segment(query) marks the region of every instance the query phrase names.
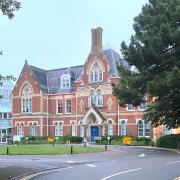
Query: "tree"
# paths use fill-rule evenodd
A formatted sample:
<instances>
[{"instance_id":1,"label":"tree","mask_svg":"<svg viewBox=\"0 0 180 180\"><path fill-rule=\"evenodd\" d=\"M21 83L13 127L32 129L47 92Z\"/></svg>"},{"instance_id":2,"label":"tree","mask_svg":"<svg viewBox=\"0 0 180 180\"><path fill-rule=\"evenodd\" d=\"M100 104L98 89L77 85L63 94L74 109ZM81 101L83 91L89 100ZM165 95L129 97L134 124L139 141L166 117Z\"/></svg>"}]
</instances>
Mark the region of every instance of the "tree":
<instances>
[{"instance_id":1,"label":"tree","mask_svg":"<svg viewBox=\"0 0 180 180\"><path fill-rule=\"evenodd\" d=\"M149 2L143 7L141 12L138 16L134 18L134 22L133 27L136 33L131 37L129 46L124 42L121 43L121 50L124 57L132 67L133 64L136 68L136 71L132 71L119 66L119 70L121 77L121 82L117 85L113 84L113 94L118 97L121 107L128 103L131 103L137 106L142 100L145 95L149 95L153 101L144 113L144 119L150 121L155 127L162 124L169 128L175 128L180 127L180 0L149 0Z\"/></svg>"},{"instance_id":2,"label":"tree","mask_svg":"<svg viewBox=\"0 0 180 180\"><path fill-rule=\"evenodd\" d=\"M9 16L7 17L10 19L12 19L14 16L14 11L16 11L20 9L21 5L21 3L15 0L0 0L0 10L2 11L3 15Z\"/></svg>"},{"instance_id":3,"label":"tree","mask_svg":"<svg viewBox=\"0 0 180 180\"><path fill-rule=\"evenodd\" d=\"M3 15L4 15L8 16L9 19L12 19L14 16L14 11L16 11L20 9L21 5L21 3L15 0L0 0L0 10L2 11ZM16 78L15 78L11 75L6 76L2 76L0 73L0 86L2 86L2 81L5 80L14 80L15 82ZM0 51L0 55L3 55L2 50ZM1 95L0 97L1 99Z\"/></svg>"}]
</instances>

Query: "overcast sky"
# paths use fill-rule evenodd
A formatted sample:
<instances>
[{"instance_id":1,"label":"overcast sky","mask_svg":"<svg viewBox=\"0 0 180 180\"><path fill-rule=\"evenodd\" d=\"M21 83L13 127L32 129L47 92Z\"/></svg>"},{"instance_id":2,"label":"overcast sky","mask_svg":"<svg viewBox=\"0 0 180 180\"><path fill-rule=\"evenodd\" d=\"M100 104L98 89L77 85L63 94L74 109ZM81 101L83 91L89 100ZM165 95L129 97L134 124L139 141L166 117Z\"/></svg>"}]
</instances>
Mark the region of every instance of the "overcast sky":
<instances>
[{"instance_id":1,"label":"overcast sky","mask_svg":"<svg viewBox=\"0 0 180 180\"><path fill-rule=\"evenodd\" d=\"M143 5L149 1L147 0L19 0L22 4L22 9L15 13L15 19L10 20L5 16L0 15L0 51L2 48L3 54L0 58L0 74L6 75L11 74L18 78L26 58L29 64L45 69L52 69L80 65L84 64L90 51L91 43L91 29L100 25L103 29L103 44L106 48L109 47L113 48L120 53L120 44L123 40L129 42L130 37L134 32L132 26L134 17L140 13Z\"/></svg>"}]
</instances>

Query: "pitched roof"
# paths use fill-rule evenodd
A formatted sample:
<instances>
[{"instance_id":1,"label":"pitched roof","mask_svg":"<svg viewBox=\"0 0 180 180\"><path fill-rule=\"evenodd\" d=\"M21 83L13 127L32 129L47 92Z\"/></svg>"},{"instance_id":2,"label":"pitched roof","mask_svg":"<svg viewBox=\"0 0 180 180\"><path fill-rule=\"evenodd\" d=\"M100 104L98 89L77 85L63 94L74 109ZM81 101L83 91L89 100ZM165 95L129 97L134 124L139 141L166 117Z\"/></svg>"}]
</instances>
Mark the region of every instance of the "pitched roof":
<instances>
[{"instance_id":1,"label":"pitched roof","mask_svg":"<svg viewBox=\"0 0 180 180\"><path fill-rule=\"evenodd\" d=\"M55 69L51 70L44 70L40 68L35 67L30 65L31 66L29 66L35 78L43 92L52 94L66 92L73 92L75 87L74 86L74 82L77 81L82 80L82 75L83 65L71 67ZM107 49L109 50L104 50L103 52L110 66L110 75L113 77L118 76L118 73L117 66L122 65L127 68L131 68L130 67L127 62L123 59L121 59L119 54L113 50L111 49ZM64 74L69 74L71 78L71 84L70 88L61 89L61 81L60 77Z\"/></svg>"}]
</instances>

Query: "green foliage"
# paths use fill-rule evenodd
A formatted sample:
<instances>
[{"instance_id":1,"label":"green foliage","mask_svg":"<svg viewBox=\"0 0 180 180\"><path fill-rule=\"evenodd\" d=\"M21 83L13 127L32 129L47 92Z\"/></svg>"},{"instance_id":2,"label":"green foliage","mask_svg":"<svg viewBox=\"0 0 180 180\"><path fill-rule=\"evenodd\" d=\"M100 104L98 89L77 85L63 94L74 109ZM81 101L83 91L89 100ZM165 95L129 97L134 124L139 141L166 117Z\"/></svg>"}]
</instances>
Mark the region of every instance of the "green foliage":
<instances>
[{"instance_id":1,"label":"green foliage","mask_svg":"<svg viewBox=\"0 0 180 180\"><path fill-rule=\"evenodd\" d=\"M72 143L82 143L82 139L83 141L82 137L78 136L72 136L69 135L65 136L59 136L57 142L58 143L64 144L68 141L70 141Z\"/></svg>"},{"instance_id":2,"label":"green foliage","mask_svg":"<svg viewBox=\"0 0 180 180\"><path fill-rule=\"evenodd\" d=\"M20 9L21 7L21 3L15 0L0 0L0 10L2 11L3 15L9 16L7 17L10 19L12 19L14 16L14 11L16 11Z\"/></svg>"},{"instance_id":3,"label":"green foliage","mask_svg":"<svg viewBox=\"0 0 180 180\"><path fill-rule=\"evenodd\" d=\"M19 144L48 144L48 137L46 136L24 136L26 137L22 137L20 142L17 143ZM81 143L82 141L82 137L76 136L61 136L54 138L57 140L53 141L58 144L64 144L68 141L70 141L72 143Z\"/></svg>"},{"instance_id":4,"label":"green foliage","mask_svg":"<svg viewBox=\"0 0 180 180\"><path fill-rule=\"evenodd\" d=\"M172 135L168 135L160 137L157 142L157 146L160 147L169 148L176 149L180 149L180 134L170 134Z\"/></svg>"},{"instance_id":5,"label":"green foliage","mask_svg":"<svg viewBox=\"0 0 180 180\"><path fill-rule=\"evenodd\" d=\"M149 106L144 115L144 119L152 122L156 126L163 124L164 125L169 128L176 128L180 126L180 18L180 0L149 0L149 3L144 6L140 14L134 18L134 25L135 35L131 37L130 44L128 45L123 41L121 45L122 54L131 66L133 65L137 68L136 71L131 71L122 67L119 67L119 71L122 78L120 84L118 85L113 84L113 93L118 99L121 106L125 106L126 104L131 103L136 106L139 105L143 97L148 94L150 98L155 97L155 101Z\"/></svg>"},{"instance_id":6,"label":"green foliage","mask_svg":"<svg viewBox=\"0 0 180 180\"><path fill-rule=\"evenodd\" d=\"M48 137L44 136L24 136L26 137L22 137L20 142L18 143L21 144L47 144L48 142L47 141Z\"/></svg>"},{"instance_id":7,"label":"green foliage","mask_svg":"<svg viewBox=\"0 0 180 180\"><path fill-rule=\"evenodd\" d=\"M142 137L135 137L134 139L133 137L133 142L138 142L136 143L142 142L143 145L150 145L151 143L151 139L150 138Z\"/></svg>"}]
</instances>

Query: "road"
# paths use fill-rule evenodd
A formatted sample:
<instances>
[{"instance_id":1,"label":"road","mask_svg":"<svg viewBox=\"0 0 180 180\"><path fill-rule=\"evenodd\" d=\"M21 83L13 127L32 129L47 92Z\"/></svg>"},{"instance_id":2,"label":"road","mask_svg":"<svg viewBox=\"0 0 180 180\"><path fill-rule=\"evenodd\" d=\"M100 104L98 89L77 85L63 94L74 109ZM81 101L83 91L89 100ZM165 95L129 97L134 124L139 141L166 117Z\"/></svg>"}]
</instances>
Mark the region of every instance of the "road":
<instances>
[{"instance_id":1,"label":"road","mask_svg":"<svg viewBox=\"0 0 180 180\"><path fill-rule=\"evenodd\" d=\"M13 176L16 176L24 173L37 171L39 172L33 173L25 176L24 180L28 179L37 180L60 180L58 179L67 180L132 180L153 180L172 180L180 176L180 154L172 151L168 151L156 149L135 147L121 146L109 146L107 151L102 153L90 154L72 155L50 156L0 156L0 178L3 171L5 175L5 169L7 170L6 174ZM12 174L13 166L16 173ZM23 179L22 177L17 179ZM4 171L1 169L4 168Z\"/></svg>"}]
</instances>

